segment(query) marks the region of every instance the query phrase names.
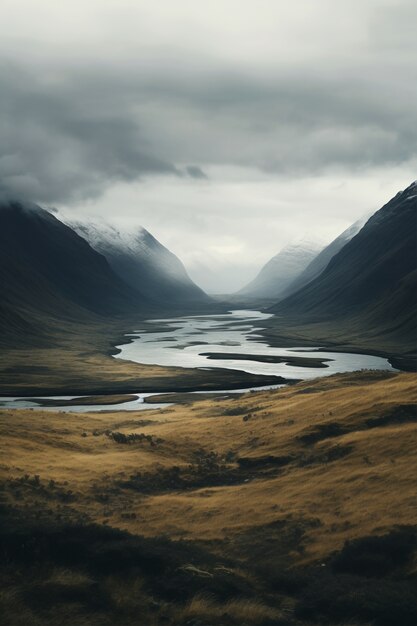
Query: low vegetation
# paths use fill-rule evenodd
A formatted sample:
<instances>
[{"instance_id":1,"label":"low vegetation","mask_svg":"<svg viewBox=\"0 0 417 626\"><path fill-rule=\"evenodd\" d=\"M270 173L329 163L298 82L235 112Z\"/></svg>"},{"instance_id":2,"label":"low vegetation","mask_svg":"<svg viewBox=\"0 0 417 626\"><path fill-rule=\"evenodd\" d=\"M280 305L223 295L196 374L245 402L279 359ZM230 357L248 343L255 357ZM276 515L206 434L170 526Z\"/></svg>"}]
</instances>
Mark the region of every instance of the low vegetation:
<instances>
[{"instance_id":1,"label":"low vegetation","mask_svg":"<svg viewBox=\"0 0 417 626\"><path fill-rule=\"evenodd\" d=\"M113 412L68 415L38 410L0 411L3 444L0 499L3 523L1 538L1 609L7 626L70 626L144 625L213 626L414 626L417 622L417 549L415 489L417 429L416 402L416 375L360 372L306 382L280 390L255 392L233 399L219 398L147 412L146 416Z\"/></svg>"}]
</instances>

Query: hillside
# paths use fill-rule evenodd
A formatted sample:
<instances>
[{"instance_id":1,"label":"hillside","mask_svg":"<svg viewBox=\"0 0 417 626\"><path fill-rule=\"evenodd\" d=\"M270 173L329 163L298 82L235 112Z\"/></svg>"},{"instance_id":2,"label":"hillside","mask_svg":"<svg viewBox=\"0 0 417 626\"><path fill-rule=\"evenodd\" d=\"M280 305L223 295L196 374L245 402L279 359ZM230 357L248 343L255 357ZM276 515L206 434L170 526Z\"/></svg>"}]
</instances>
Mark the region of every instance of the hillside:
<instances>
[{"instance_id":1,"label":"hillside","mask_svg":"<svg viewBox=\"0 0 417 626\"><path fill-rule=\"evenodd\" d=\"M0 542L4 583L0 603L8 625L69 626L75 623L102 626L143 624L150 626L212 626L292 626L335 625L412 626L417 622L416 585L416 375L360 372L305 382L285 389L252 393L236 398L219 398L142 413L73 414L63 423L62 414L38 410L0 411L4 463L0 473L4 521Z\"/></svg>"},{"instance_id":2,"label":"hillside","mask_svg":"<svg viewBox=\"0 0 417 626\"><path fill-rule=\"evenodd\" d=\"M86 239L94 249L103 255L113 269L125 282L151 299L160 303L165 307L175 305L188 306L210 304L211 300L189 277L182 262L145 229L135 227L131 231L123 230L103 221L69 221L68 223L78 234Z\"/></svg>"},{"instance_id":3,"label":"hillside","mask_svg":"<svg viewBox=\"0 0 417 626\"><path fill-rule=\"evenodd\" d=\"M238 388L277 382L276 377L268 378L232 371L224 372L215 368L210 371L195 369L151 367L113 358L115 347L140 321L144 325L144 318L179 309L181 304L168 297L164 303L151 300L128 285L113 271L106 259L73 230L48 212L36 206L14 202L0 205L0 279L2 287L0 314L0 390L3 395L71 393L107 393L143 390L161 391L166 389L190 391L200 389Z\"/></svg>"},{"instance_id":4,"label":"hillside","mask_svg":"<svg viewBox=\"0 0 417 626\"><path fill-rule=\"evenodd\" d=\"M364 227L332 259L321 275L294 294L280 302L271 309L284 323L318 325L338 328L339 335L347 339L349 335L370 333L379 337L380 350L383 343L390 342L400 350L415 351L417 310L416 292L417 242L416 222L417 198L417 183L413 183L404 191L399 193L368 220Z\"/></svg>"},{"instance_id":5,"label":"hillside","mask_svg":"<svg viewBox=\"0 0 417 626\"><path fill-rule=\"evenodd\" d=\"M0 276L2 287L2 301L0 311L0 322L1 338L11 337L13 342L18 342L23 333L42 334L44 322L48 319L73 320L87 321L96 318L150 310L151 302L146 296L132 289L115 274L104 257L96 252L83 238L48 212L34 205L11 202L0 205Z\"/></svg>"}]
</instances>

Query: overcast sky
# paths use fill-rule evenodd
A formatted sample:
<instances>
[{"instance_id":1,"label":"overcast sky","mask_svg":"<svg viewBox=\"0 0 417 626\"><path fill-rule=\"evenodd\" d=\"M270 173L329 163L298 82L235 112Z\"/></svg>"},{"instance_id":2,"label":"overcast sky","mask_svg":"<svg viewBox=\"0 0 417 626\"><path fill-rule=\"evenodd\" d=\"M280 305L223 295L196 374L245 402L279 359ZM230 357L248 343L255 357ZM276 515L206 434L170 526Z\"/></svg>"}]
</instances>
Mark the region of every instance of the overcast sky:
<instances>
[{"instance_id":1,"label":"overcast sky","mask_svg":"<svg viewBox=\"0 0 417 626\"><path fill-rule=\"evenodd\" d=\"M291 240L304 237L328 241L365 213L375 210L417 177L417 2L413 0L220 0L74 0L66 3L55 0L0 0L0 193L71 211L76 215L100 215L130 228L140 223L182 258L191 275L204 287L222 292L237 289L252 278L262 264Z\"/></svg>"}]
</instances>

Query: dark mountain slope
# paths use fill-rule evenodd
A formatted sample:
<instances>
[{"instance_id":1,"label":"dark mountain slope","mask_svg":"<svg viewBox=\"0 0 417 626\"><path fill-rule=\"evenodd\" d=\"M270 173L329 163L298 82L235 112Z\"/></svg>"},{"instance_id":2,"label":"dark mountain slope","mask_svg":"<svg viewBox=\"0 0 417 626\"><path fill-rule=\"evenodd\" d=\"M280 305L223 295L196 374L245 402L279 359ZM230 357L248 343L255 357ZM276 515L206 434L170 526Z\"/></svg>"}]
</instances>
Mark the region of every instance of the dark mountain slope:
<instances>
[{"instance_id":1,"label":"dark mountain slope","mask_svg":"<svg viewBox=\"0 0 417 626\"><path fill-rule=\"evenodd\" d=\"M144 228L136 228L131 232L125 232L105 222L70 222L69 225L81 236L86 239L95 250L104 255L115 272L128 284L153 300L159 302L165 306L180 305L184 307L190 305L209 304L211 300L189 277L181 261Z\"/></svg>"},{"instance_id":2,"label":"dark mountain slope","mask_svg":"<svg viewBox=\"0 0 417 626\"><path fill-rule=\"evenodd\" d=\"M361 322L364 327L379 328L381 332L393 334L404 340L415 341L415 335L417 314L416 289L417 244L416 236L417 183L413 183L404 191L399 193L387 204L370 218L360 232L335 255L321 275L297 292L273 307L274 312L306 323L354 319L356 324Z\"/></svg>"},{"instance_id":3,"label":"dark mountain slope","mask_svg":"<svg viewBox=\"0 0 417 626\"><path fill-rule=\"evenodd\" d=\"M0 279L2 287L2 295L0 309L0 330L2 335L28 331L38 325L39 317L45 314L61 318L76 318L85 319L92 315L106 316L150 309L150 301L123 283L110 267L105 258L92 249L84 239L45 210L33 205L29 206L16 202L0 205Z\"/></svg>"},{"instance_id":4,"label":"dark mountain slope","mask_svg":"<svg viewBox=\"0 0 417 626\"><path fill-rule=\"evenodd\" d=\"M306 285L320 275L334 256L357 234L364 225L368 218L363 218L353 224L323 249L295 279L280 295L280 298L283 299L294 293Z\"/></svg>"}]
</instances>

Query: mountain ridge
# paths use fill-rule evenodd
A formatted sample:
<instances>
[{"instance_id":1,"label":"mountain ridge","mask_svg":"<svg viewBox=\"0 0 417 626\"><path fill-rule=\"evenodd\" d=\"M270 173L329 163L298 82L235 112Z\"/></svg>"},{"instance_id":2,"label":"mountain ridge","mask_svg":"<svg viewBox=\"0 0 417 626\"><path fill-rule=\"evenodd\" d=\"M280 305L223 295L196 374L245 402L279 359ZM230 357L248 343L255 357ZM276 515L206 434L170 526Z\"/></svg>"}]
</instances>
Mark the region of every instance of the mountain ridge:
<instances>
[{"instance_id":1,"label":"mountain ridge","mask_svg":"<svg viewBox=\"0 0 417 626\"><path fill-rule=\"evenodd\" d=\"M22 333L43 334L42 319L48 320L52 318L85 320L100 317L115 316L142 311L151 311L154 305L147 297L132 289L115 274L105 258L97 252L80 236L49 212L34 204L17 201L10 201L0 204L0 277L3 289L0 311L0 325L2 338L16 335L16 341L22 340Z\"/></svg>"},{"instance_id":2,"label":"mountain ridge","mask_svg":"<svg viewBox=\"0 0 417 626\"><path fill-rule=\"evenodd\" d=\"M371 215L367 215L352 224L337 237L321 250L318 254L307 266L281 294L281 299L285 298L297 291L320 275L330 261L360 230L364 225Z\"/></svg>"},{"instance_id":3,"label":"mountain ridge","mask_svg":"<svg viewBox=\"0 0 417 626\"><path fill-rule=\"evenodd\" d=\"M307 323L319 323L340 321L342 325L350 318L364 328L379 328L381 332L396 336L404 342L414 342L415 347L417 307L416 298L416 252L417 248L416 233L417 181L395 196L370 218L359 232L334 256L321 274L311 282L292 295L271 307L271 312Z\"/></svg>"}]
</instances>

